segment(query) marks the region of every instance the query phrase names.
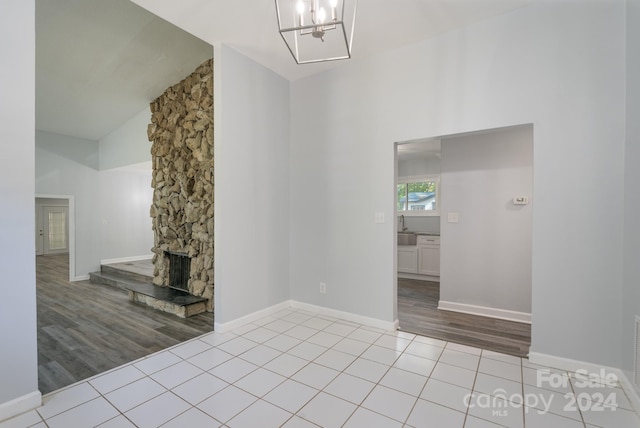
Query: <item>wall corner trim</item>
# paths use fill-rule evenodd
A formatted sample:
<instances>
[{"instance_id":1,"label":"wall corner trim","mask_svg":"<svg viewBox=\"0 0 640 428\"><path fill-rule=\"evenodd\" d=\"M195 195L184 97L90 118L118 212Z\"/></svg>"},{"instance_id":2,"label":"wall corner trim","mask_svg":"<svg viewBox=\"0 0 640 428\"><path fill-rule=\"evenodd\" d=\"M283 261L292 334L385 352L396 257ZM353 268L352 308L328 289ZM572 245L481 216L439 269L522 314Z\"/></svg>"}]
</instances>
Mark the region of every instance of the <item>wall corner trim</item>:
<instances>
[{"instance_id":1,"label":"wall corner trim","mask_svg":"<svg viewBox=\"0 0 640 428\"><path fill-rule=\"evenodd\" d=\"M400 330L399 320L397 318L393 323L393 330Z\"/></svg>"},{"instance_id":2,"label":"wall corner trim","mask_svg":"<svg viewBox=\"0 0 640 428\"><path fill-rule=\"evenodd\" d=\"M561 357L535 352L529 352L529 361L533 363L573 373L579 370L586 370L591 376L605 372L605 375L614 374L617 378L620 385L626 394L635 413L640 416L640 398L631 381L622 370L618 368L605 366L583 361Z\"/></svg>"},{"instance_id":3,"label":"wall corner trim","mask_svg":"<svg viewBox=\"0 0 640 428\"><path fill-rule=\"evenodd\" d=\"M440 300L438 303L438 309L470 314L505 320L531 324L531 314L527 313L495 308L446 301Z\"/></svg>"},{"instance_id":4,"label":"wall corner trim","mask_svg":"<svg viewBox=\"0 0 640 428\"><path fill-rule=\"evenodd\" d=\"M34 409L42 405L42 396L39 390L35 391L4 403L0 403L0 422Z\"/></svg>"}]
</instances>

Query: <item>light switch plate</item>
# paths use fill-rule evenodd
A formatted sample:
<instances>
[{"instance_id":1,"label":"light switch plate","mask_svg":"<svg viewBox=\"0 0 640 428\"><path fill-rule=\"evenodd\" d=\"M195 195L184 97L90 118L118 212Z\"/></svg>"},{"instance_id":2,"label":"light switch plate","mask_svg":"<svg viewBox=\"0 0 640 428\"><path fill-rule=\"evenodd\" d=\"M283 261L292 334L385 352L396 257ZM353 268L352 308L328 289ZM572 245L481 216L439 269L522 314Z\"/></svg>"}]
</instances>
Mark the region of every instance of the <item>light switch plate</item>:
<instances>
[{"instance_id":1,"label":"light switch plate","mask_svg":"<svg viewBox=\"0 0 640 428\"><path fill-rule=\"evenodd\" d=\"M458 223L459 221L459 213L455 212L449 212L447 216L447 219L449 223Z\"/></svg>"},{"instance_id":2,"label":"light switch plate","mask_svg":"<svg viewBox=\"0 0 640 428\"><path fill-rule=\"evenodd\" d=\"M383 212L376 212L375 215L375 223L376 223L380 224L385 222L385 217Z\"/></svg>"},{"instance_id":3,"label":"light switch plate","mask_svg":"<svg viewBox=\"0 0 640 428\"><path fill-rule=\"evenodd\" d=\"M518 196L520 197L515 197L513 200L513 204L516 205L527 205L529 202L529 198L526 196Z\"/></svg>"}]
</instances>

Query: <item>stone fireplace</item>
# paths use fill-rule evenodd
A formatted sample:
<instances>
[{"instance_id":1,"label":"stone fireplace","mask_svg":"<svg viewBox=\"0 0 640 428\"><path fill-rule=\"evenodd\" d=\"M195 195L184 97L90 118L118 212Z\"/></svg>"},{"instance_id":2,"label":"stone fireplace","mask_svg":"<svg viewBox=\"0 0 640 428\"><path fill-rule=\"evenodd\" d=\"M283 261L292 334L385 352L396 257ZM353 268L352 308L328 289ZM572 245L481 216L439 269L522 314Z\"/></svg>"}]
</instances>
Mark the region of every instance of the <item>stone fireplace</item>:
<instances>
[{"instance_id":1,"label":"stone fireplace","mask_svg":"<svg viewBox=\"0 0 640 428\"><path fill-rule=\"evenodd\" d=\"M213 311L214 276L213 255L214 250L213 211L213 60L208 60L182 81L166 90L163 94L151 103L151 123L148 128L148 136L152 144L151 150L153 171L152 175L153 201L150 211L154 234L153 260L154 268L153 284L164 287L185 288L191 295L207 298L206 311ZM175 287L175 281L179 279L181 286Z\"/></svg>"}]
</instances>

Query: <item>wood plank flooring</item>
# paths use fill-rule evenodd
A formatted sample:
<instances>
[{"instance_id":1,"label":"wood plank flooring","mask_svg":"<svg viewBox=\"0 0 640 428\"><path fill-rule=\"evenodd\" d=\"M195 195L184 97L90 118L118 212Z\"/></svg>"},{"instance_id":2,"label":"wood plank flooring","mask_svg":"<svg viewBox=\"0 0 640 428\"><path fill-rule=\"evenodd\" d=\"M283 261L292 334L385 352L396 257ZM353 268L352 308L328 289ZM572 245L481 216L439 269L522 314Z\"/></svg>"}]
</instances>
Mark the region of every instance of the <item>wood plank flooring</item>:
<instances>
[{"instance_id":1,"label":"wood plank flooring","mask_svg":"<svg viewBox=\"0 0 640 428\"><path fill-rule=\"evenodd\" d=\"M44 394L132 361L213 330L213 313L206 313L184 319L129 301L126 291L107 286L93 284L88 281L68 282L68 254L40 256L36 256L38 343L38 361L39 389Z\"/></svg>"},{"instance_id":2,"label":"wood plank flooring","mask_svg":"<svg viewBox=\"0 0 640 428\"><path fill-rule=\"evenodd\" d=\"M435 282L398 278L398 314L401 330L439 339L472 346L521 357L528 355L531 339L531 326L528 324L442 310L437 309L439 298L439 283Z\"/></svg>"}]
</instances>

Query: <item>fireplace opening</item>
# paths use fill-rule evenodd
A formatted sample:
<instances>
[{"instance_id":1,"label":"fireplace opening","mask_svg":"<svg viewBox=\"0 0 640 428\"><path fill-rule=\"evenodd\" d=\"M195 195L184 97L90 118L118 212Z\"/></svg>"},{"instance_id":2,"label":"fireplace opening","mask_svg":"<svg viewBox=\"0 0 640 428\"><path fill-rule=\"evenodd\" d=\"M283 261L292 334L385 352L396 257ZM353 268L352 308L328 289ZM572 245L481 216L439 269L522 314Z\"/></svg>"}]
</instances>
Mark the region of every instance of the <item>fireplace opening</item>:
<instances>
[{"instance_id":1,"label":"fireplace opening","mask_svg":"<svg viewBox=\"0 0 640 428\"><path fill-rule=\"evenodd\" d=\"M188 284L190 273L190 263L191 261L187 254L172 252L165 252L169 258L169 287L183 291L189 292Z\"/></svg>"}]
</instances>

